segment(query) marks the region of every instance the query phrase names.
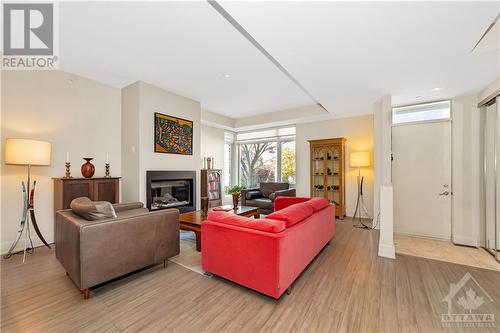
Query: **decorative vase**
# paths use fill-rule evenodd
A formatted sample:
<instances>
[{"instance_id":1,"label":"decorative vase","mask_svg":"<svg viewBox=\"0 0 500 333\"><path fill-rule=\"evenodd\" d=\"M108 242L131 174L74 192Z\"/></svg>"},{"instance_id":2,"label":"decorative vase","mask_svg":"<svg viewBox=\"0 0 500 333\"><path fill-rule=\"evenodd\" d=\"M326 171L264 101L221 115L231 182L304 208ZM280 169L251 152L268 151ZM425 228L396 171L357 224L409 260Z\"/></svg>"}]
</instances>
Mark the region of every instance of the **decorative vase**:
<instances>
[{"instance_id":1,"label":"decorative vase","mask_svg":"<svg viewBox=\"0 0 500 333\"><path fill-rule=\"evenodd\" d=\"M81 170L82 176L86 178L90 178L94 175L95 171L95 166L90 162L94 159L92 158L83 158L86 162L81 166Z\"/></svg>"},{"instance_id":2,"label":"decorative vase","mask_svg":"<svg viewBox=\"0 0 500 333\"><path fill-rule=\"evenodd\" d=\"M237 193L232 193L233 203L233 209L236 211L238 207L239 199L239 195L241 194Z\"/></svg>"}]
</instances>

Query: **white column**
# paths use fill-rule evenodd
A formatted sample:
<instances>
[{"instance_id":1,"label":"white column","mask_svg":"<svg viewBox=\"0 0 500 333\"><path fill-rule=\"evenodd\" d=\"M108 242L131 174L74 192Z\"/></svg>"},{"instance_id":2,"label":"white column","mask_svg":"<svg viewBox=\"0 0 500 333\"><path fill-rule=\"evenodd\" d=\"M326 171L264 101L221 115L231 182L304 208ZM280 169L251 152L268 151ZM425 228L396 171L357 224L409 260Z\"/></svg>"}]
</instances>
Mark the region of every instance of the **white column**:
<instances>
[{"instance_id":1,"label":"white column","mask_svg":"<svg viewBox=\"0 0 500 333\"><path fill-rule=\"evenodd\" d=\"M376 162L380 170L376 172L380 180L380 189L374 189L380 193L380 199L380 220L379 256L395 259L395 252L393 232L393 199L392 176L392 109L390 96L384 96L380 101L376 103L375 116L375 123L379 128L374 129L376 133L375 140L375 150L378 154Z\"/></svg>"}]
</instances>

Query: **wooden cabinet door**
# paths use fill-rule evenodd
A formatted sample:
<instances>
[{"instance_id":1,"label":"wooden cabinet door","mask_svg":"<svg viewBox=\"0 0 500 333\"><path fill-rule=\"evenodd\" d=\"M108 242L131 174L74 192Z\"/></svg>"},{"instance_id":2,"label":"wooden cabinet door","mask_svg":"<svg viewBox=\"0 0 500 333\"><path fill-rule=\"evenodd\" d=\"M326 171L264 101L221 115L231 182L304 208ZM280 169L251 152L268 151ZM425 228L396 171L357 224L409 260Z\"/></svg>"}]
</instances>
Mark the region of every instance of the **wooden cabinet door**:
<instances>
[{"instance_id":1,"label":"wooden cabinet door","mask_svg":"<svg viewBox=\"0 0 500 333\"><path fill-rule=\"evenodd\" d=\"M115 179L100 179L94 181L94 190L93 201L107 201L111 203L117 203L119 200L119 181Z\"/></svg>"},{"instance_id":2,"label":"wooden cabinet door","mask_svg":"<svg viewBox=\"0 0 500 333\"><path fill-rule=\"evenodd\" d=\"M73 199L80 197L87 197L92 200L94 191L92 180L77 180L73 181L63 181L63 205L62 209L66 209L70 208L70 204Z\"/></svg>"}]
</instances>

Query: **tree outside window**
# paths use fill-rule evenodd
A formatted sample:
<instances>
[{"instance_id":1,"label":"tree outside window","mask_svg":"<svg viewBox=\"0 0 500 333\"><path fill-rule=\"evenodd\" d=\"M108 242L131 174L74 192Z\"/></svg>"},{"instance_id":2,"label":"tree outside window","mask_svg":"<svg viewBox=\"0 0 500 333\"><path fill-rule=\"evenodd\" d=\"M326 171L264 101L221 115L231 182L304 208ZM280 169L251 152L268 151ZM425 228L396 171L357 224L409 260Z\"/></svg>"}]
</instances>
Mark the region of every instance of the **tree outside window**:
<instances>
[{"instance_id":1,"label":"tree outside window","mask_svg":"<svg viewBox=\"0 0 500 333\"><path fill-rule=\"evenodd\" d=\"M295 159L295 141L276 141L272 141L252 143L239 143L240 157L240 183L249 188L258 186L262 182L273 182L278 181L287 182L292 185L296 182Z\"/></svg>"},{"instance_id":2,"label":"tree outside window","mask_svg":"<svg viewBox=\"0 0 500 333\"><path fill-rule=\"evenodd\" d=\"M286 182L290 184L295 184L296 178L296 169L295 162L296 158L295 151L295 141L289 141L287 142L283 142L281 148L281 181Z\"/></svg>"},{"instance_id":3,"label":"tree outside window","mask_svg":"<svg viewBox=\"0 0 500 333\"><path fill-rule=\"evenodd\" d=\"M271 182L276 181L276 163L277 159L276 142L263 142L259 143L240 144L240 182L248 188L258 186L259 183L264 182Z\"/></svg>"}]
</instances>

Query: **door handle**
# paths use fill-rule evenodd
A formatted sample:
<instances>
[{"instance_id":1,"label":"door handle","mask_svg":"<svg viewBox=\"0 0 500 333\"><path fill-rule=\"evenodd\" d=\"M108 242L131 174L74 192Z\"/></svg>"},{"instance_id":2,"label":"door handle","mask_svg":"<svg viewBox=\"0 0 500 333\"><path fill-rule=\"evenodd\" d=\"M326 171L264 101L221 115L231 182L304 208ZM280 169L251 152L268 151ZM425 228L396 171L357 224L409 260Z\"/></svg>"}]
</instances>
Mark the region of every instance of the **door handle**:
<instances>
[{"instance_id":1,"label":"door handle","mask_svg":"<svg viewBox=\"0 0 500 333\"><path fill-rule=\"evenodd\" d=\"M447 191L445 191L439 194L441 196L445 196L449 195L449 192Z\"/></svg>"}]
</instances>

